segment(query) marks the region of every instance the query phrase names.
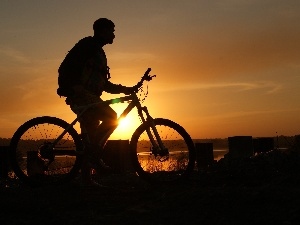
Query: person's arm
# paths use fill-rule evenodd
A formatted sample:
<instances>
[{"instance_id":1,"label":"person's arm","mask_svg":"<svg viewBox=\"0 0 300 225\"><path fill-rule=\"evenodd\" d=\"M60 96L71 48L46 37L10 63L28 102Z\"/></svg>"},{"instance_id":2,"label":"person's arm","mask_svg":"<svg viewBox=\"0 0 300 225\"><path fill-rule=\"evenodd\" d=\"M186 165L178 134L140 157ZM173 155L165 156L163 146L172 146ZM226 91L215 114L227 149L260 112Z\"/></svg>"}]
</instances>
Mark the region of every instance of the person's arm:
<instances>
[{"instance_id":1,"label":"person's arm","mask_svg":"<svg viewBox=\"0 0 300 225\"><path fill-rule=\"evenodd\" d=\"M112 94L117 94L121 93L130 94L133 92L137 92L139 88L143 85L143 83L145 80L148 81L152 80L153 77L156 77L156 75L151 76L149 74L151 70L149 67L139 82L135 85L131 87L121 86L123 85L117 84L119 85L111 83L108 79L105 85L104 90L105 91Z\"/></svg>"},{"instance_id":2,"label":"person's arm","mask_svg":"<svg viewBox=\"0 0 300 225\"><path fill-rule=\"evenodd\" d=\"M112 82L108 81L107 82L105 85L104 90L105 91L112 94L118 94L122 93L129 94L133 92L135 90L134 87L127 87L120 84L113 84Z\"/></svg>"}]
</instances>

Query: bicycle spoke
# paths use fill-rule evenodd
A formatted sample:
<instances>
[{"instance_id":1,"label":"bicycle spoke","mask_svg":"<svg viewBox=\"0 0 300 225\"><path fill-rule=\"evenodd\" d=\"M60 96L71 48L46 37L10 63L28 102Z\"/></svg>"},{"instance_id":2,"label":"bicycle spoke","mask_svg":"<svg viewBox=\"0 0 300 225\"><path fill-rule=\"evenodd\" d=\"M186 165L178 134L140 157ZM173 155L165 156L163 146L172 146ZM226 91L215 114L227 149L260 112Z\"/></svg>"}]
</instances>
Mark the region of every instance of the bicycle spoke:
<instances>
[{"instance_id":1,"label":"bicycle spoke","mask_svg":"<svg viewBox=\"0 0 300 225\"><path fill-rule=\"evenodd\" d=\"M191 140L183 130L179 129L178 125L168 120L161 119L156 121L155 126L165 148L160 155L159 151L153 149L153 145L149 139L146 129L138 129L134 139L133 137L135 152L136 150L136 156L138 171L139 175L144 176L156 181L171 181L180 179L186 175L190 171L194 164L193 160L194 156L194 149ZM166 155L166 150L169 153Z\"/></svg>"},{"instance_id":2,"label":"bicycle spoke","mask_svg":"<svg viewBox=\"0 0 300 225\"><path fill-rule=\"evenodd\" d=\"M11 146L12 150L11 157L16 175L25 182L31 183L32 179L36 183L41 182L43 183L48 182L50 183L67 179L70 176L78 169L76 165L77 163L77 157L76 152L80 147L81 140L75 130L68 132L57 142L55 146L52 144L60 134L64 131L68 124L65 122L59 119L51 117L38 117L27 122L19 128L12 138Z\"/></svg>"}]
</instances>

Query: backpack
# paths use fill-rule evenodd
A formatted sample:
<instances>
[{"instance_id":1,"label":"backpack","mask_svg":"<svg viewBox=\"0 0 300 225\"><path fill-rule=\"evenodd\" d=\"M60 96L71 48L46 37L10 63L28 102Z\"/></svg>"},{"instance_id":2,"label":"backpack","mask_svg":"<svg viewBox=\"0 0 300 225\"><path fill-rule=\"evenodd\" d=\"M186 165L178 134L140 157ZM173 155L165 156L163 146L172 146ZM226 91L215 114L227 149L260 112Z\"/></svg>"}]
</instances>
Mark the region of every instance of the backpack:
<instances>
[{"instance_id":1,"label":"backpack","mask_svg":"<svg viewBox=\"0 0 300 225\"><path fill-rule=\"evenodd\" d=\"M58 84L57 95L67 97L73 94L72 87L77 84L80 84L81 81L82 71L85 65L87 59L94 53L96 48L94 39L91 37L87 37L82 39L70 50L61 64L58 70Z\"/></svg>"}]
</instances>

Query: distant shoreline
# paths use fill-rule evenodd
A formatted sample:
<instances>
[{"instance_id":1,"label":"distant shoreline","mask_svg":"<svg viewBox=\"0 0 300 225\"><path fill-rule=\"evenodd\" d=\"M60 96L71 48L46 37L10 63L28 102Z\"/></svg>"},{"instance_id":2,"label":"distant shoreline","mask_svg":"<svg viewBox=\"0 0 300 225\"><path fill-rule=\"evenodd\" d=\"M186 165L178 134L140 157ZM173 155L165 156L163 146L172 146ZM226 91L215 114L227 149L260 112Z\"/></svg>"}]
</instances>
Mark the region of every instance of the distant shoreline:
<instances>
[{"instance_id":1,"label":"distant shoreline","mask_svg":"<svg viewBox=\"0 0 300 225\"><path fill-rule=\"evenodd\" d=\"M213 145L213 149L220 150L228 150L228 138L207 138L203 139L193 139L193 142L196 143L212 143ZM274 145L279 148L287 148L291 146L291 145L295 143L295 136L299 136L300 135L290 136L284 136L283 135L276 137L272 137L274 140ZM8 146L10 143L11 138L1 138L0 136L0 146ZM253 137L253 139L258 138L260 137Z\"/></svg>"}]
</instances>

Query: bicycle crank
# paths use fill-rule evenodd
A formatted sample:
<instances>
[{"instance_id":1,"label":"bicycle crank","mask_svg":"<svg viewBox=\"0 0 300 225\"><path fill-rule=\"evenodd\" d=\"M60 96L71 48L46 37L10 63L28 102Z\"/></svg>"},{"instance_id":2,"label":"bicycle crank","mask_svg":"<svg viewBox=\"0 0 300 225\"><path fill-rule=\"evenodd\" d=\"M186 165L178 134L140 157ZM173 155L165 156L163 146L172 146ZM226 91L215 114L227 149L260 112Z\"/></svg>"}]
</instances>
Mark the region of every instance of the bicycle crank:
<instances>
[{"instance_id":1,"label":"bicycle crank","mask_svg":"<svg viewBox=\"0 0 300 225\"><path fill-rule=\"evenodd\" d=\"M55 157L53 149L52 143L48 142L43 142L45 143L41 145L38 150L39 156L45 163L48 163L44 166L48 166L51 162L53 162Z\"/></svg>"}]
</instances>

